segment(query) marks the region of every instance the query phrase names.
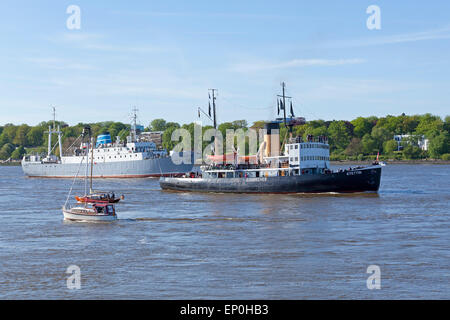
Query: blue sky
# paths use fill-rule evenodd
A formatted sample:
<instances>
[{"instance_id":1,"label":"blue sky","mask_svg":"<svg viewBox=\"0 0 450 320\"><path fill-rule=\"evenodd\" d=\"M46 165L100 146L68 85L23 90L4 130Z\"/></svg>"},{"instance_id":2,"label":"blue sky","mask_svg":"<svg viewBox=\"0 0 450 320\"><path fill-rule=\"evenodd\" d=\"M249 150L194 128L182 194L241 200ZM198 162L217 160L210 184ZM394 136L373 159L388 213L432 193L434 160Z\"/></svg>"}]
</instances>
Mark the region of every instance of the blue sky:
<instances>
[{"instance_id":1,"label":"blue sky","mask_svg":"<svg viewBox=\"0 0 450 320\"><path fill-rule=\"evenodd\" d=\"M127 122L132 106L138 106L141 123L148 124L154 117L187 124L197 119L197 106L207 108L209 88L219 88L218 117L220 122L241 119L251 122L276 117L276 98L282 81L287 82L287 93L294 97L295 112L309 119L353 119L359 116L433 113L443 117L450 114L450 2L444 1L169 1L16 1L0 2L0 125L11 122L34 125L51 117L51 105L57 106L57 118L71 124L111 120ZM68 5L78 5L81 9L81 30L69 30L66 26ZM368 30L366 7L377 4L381 10L381 30Z\"/></svg>"}]
</instances>

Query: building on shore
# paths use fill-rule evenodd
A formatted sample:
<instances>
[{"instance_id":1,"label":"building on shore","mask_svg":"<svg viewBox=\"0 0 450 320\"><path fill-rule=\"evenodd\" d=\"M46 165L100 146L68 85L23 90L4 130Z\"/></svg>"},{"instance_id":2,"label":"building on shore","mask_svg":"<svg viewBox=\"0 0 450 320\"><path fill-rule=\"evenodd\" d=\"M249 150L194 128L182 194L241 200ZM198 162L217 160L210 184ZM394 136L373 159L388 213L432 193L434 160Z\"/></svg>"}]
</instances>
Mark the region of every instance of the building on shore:
<instances>
[{"instance_id":1,"label":"building on shore","mask_svg":"<svg viewBox=\"0 0 450 320\"><path fill-rule=\"evenodd\" d=\"M397 151L401 151L403 148L405 143L409 144L413 142L417 142L417 146L421 148L422 150L427 151L428 149L429 141L430 140L425 138L425 136L421 135L416 135L407 134L403 135L394 135L394 139L397 143Z\"/></svg>"}]
</instances>

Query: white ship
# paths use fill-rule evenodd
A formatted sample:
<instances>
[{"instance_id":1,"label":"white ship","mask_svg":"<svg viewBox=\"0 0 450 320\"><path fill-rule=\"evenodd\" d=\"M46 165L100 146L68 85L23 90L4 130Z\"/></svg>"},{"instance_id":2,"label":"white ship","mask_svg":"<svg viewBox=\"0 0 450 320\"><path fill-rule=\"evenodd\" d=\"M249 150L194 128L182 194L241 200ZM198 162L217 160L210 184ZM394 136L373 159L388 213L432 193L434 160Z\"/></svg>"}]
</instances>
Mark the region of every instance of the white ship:
<instances>
[{"instance_id":1,"label":"white ship","mask_svg":"<svg viewBox=\"0 0 450 320\"><path fill-rule=\"evenodd\" d=\"M143 141L137 130L136 117L134 113L130 135L124 143L120 142L119 137L114 143L111 139L109 133L103 134L98 136L96 146L93 152L93 171L92 176L95 178L136 178L170 176L177 176L193 170L193 164L175 164L172 160L171 154L164 150L158 150L155 143L150 141ZM87 150L87 145L80 143L79 147L70 155L60 154L59 157L51 153L56 145L52 148L52 135L57 133L60 153L62 149L61 137L62 133L59 126L57 128L54 122L53 127L49 126L48 137L48 151L46 156L34 155L25 155L22 161L22 167L24 174L30 177L63 178L71 178L76 176L79 169L79 164L82 158L86 156ZM92 156L88 153L88 157Z\"/></svg>"}]
</instances>

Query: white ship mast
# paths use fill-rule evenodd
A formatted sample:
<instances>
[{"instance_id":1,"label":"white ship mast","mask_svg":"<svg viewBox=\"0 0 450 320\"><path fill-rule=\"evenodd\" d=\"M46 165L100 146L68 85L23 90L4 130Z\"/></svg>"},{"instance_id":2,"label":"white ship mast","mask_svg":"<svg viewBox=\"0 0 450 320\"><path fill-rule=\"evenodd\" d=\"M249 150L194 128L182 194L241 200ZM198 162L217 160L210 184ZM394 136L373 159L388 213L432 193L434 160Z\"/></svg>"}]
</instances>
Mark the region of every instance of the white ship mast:
<instances>
[{"instance_id":1,"label":"white ship mast","mask_svg":"<svg viewBox=\"0 0 450 320\"><path fill-rule=\"evenodd\" d=\"M60 127L59 123L56 129L56 108L52 106L53 112L53 129L52 126L49 126L49 130L47 131L48 135L48 149L47 158L50 159L51 155L51 153L54 147L52 147L52 134L58 134L59 155L61 159L63 154L62 151L61 134L63 133L60 131Z\"/></svg>"}]
</instances>

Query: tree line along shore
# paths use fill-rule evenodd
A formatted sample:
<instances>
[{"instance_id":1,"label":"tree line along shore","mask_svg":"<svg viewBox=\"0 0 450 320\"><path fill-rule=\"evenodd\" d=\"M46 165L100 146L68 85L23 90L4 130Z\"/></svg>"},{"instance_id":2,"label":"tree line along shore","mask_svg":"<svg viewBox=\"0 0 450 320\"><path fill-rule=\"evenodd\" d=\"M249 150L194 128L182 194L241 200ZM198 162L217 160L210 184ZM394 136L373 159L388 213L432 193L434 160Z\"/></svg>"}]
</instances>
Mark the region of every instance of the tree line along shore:
<instances>
[{"instance_id":1,"label":"tree line along shore","mask_svg":"<svg viewBox=\"0 0 450 320\"><path fill-rule=\"evenodd\" d=\"M326 121L322 120L313 120L293 128L293 136L328 136L330 147L330 161L361 161L374 160L378 153L380 160L396 162L402 161L436 163L442 163L450 160L450 116L441 117L427 113L422 115L406 115L378 117L359 117L351 121L341 120ZM0 126L0 162L21 160L24 154L35 153L46 154L48 141L47 136L48 127L53 125L53 121L46 121L35 126L7 124ZM119 122L106 121L94 123L81 123L71 126L63 122L55 122L61 126L63 145L63 150L69 148L82 131L84 126L90 125L94 136L107 132L113 137L117 136L124 142L130 131L130 125ZM172 132L179 128L187 129L194 138L194 123L182 124L167 121L163 119L154 119L143 131L161 132L161 147L171 150L178 142L171 140ZM250 126L244 119L222 123L217 127L225 138L227 129L241 129L245 131L249 129L262 129L265 121L256 121ZM281 139L287 136L287 129L281 125L280 132ZM394 140L394 136L401 136L401 141ZM204 131L213 127L203 126ZM54 153L59 154L57 146ZM204 142L204 147L211 142Z\"/></svg>"}]
</instances>

